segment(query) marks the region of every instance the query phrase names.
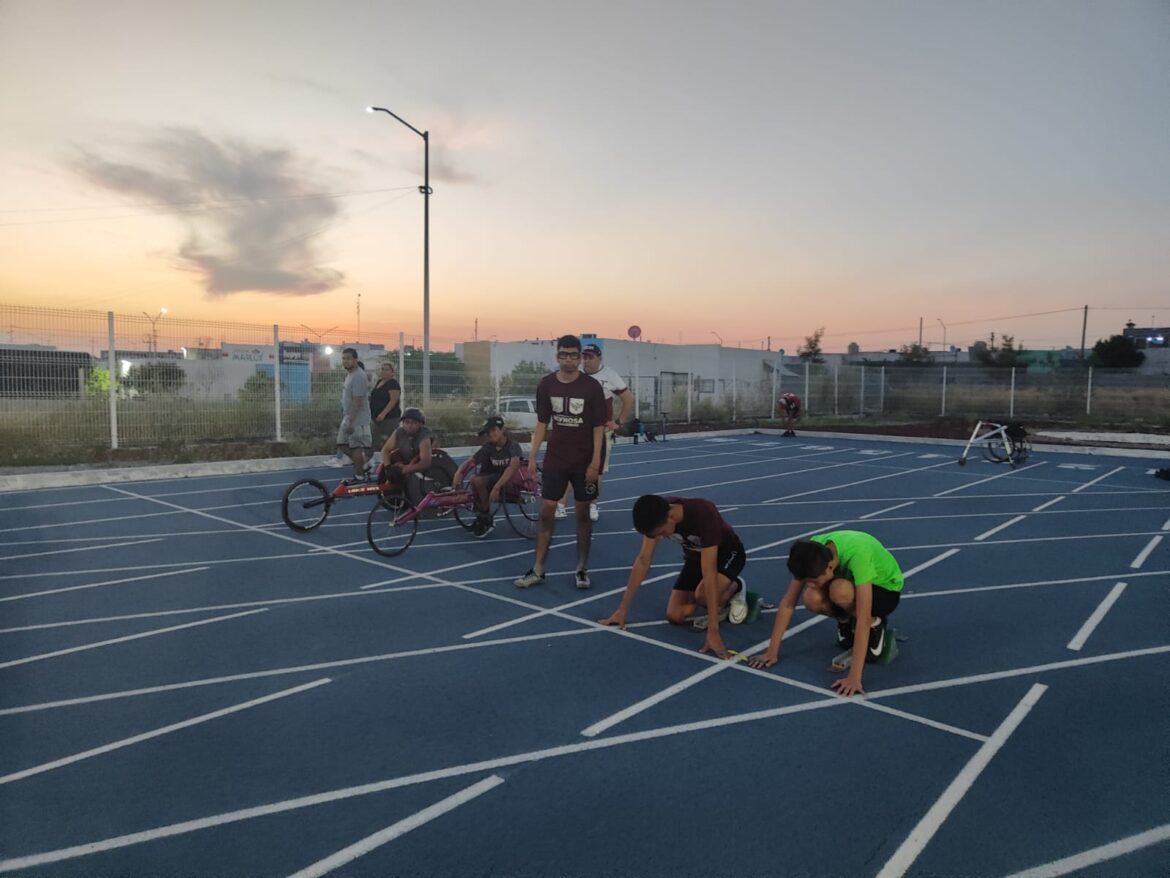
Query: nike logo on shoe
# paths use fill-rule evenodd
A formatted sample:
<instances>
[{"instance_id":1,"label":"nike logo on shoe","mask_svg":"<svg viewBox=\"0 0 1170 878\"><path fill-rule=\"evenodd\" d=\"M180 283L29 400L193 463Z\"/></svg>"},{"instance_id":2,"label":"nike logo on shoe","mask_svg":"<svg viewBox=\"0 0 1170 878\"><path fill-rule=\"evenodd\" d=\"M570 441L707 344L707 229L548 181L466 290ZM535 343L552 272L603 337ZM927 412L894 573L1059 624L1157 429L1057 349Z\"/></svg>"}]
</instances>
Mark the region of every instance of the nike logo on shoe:
<instances>
[{"instance_id":1,"label":"nike logo on shoe","mask_svg":"<svg viewBox=\"0 0 1170 878\"><path fill-rule=\"evenodd\" d=\"M881 628L879 639L876 645L869 648L869 653L875 657L879 657L882 655L884 644L885 629Z\"/></svg>"}]
</instances>

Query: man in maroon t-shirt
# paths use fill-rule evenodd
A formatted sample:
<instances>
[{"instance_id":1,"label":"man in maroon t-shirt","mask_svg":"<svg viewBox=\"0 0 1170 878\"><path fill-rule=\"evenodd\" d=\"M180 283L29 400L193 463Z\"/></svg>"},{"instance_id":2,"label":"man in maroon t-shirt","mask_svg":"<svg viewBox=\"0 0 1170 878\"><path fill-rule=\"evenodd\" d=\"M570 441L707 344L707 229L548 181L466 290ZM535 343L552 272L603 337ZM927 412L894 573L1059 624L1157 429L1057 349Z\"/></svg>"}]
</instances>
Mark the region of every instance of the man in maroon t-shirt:
<instances>
[{"instance_id":1,"label":"man in maroon t-shirt","mask_svg":"<svg viewBox=\"0 0 1170 878\"><path fill-rule=\"evenodd\" d=\"M644 495L635 502L633 512L634 527L643 537L642 545L632 568L619 608L600 624L625 626L627 612L633 597L649 572L658 540L666 538L680 543L683 549L684 565L674 585L667 607L667 620L673 624L682 624L703 604L708 615L694 619L694 627L706 630L706 640L700 650L726 659L729 655L720 636L718 626L720 619L725 617L733 624L743 623L760 597L747 592L741 573L746 561L744 548L738 536L722 517L714 504L705 499Z\"/></svg>"},{"instance_id":2,"label":"man in maroon t-shirt","mask_svg":"<svg viewBox=\"0 0 1170 878\"><path fill-rule=\"evenodd\" d=\"M577 549L576 586L581 589L590 588L587 566L593 524L589 515L590 501L597 499L602 446L607 415L603 388L599 382L580 371L582 345L577 336L567 335L557 340L558 371L545 376L538 385L536 392L537 425L532 438L528 467L530 477L535 477L539 450L551 425L555 425L551 432L543 464L542 489L543 500L533 566L526 574L513 582L516 587L527 588L545 581L544 566L555 525L556 504L571 483L576 501Z\"/></svg>"}]
</instances>

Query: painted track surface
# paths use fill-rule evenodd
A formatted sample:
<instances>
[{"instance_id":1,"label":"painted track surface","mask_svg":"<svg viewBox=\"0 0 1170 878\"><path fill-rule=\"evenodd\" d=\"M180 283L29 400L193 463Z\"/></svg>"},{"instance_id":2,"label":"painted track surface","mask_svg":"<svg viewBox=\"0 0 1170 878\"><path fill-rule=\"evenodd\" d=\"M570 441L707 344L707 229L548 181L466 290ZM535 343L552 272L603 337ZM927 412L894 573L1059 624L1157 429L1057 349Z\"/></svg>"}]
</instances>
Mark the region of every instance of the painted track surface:
<instances>
[{"instance_id":1,"label":"painted track surface","mask_svg":"<svg viewBox=\"0 0 1170 878\"><path fill-rule=\"evenodd\" d=\"M544 586L520 592L510 582L529 566L531 547L501 524L487 541L471 541L451 523L425 522L412 549L395 560L376 557L364 542L365 500L338 504L321 530L296 535L279 523L279 496L297 474L261 474L0 494L0 871L32 875L758 875L1007 875L1055 863L1045 874L1164 874L1170 855L1170 800L1149 756L1164 752L1166 670L1165 598L1170 569L1170 490L1147 472L1165 461L1037 453L1019 470L975 462L960 469L954 447L858 440L740 436L619 447L606 485L591 558L592 592L572 587L573 536L562 522ZM764 672L698 655L702 635L660 621L680 557L664 543L623 633L594 624L615 607L639 541L628 524L631 501L644 492L704 496L719 504L749 549L749 586L774 602L787 581L784 559L793 538L840 526L868 530L889 546L910 576L893 625L908 637L895 664L865 670L866 699L831 695L832 627L798 611L778 665ZM721 629L729 648L750 652L769 637L772 616Z\"/></svg>"}]
</instances>

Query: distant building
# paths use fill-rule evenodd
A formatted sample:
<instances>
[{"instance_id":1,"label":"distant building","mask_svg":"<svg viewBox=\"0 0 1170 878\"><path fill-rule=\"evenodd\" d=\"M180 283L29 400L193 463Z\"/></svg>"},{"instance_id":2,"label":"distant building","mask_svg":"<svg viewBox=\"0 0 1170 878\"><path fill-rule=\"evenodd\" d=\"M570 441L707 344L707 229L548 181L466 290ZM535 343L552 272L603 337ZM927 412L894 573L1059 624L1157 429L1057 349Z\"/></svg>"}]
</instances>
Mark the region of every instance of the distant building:
<instances>
[{"instance_id":1,"label":"distant building","mask_svg":"<svg viewBox=\"0 0 1170 878\"><path fill-rule=\"evenodd\" d=\"M1157 348L1162 348L1170 346L1170 327L1138 327L1130 320L1123 331L1123 336L1132 340L1138 349Z\"/></svg>"}]
</instances>

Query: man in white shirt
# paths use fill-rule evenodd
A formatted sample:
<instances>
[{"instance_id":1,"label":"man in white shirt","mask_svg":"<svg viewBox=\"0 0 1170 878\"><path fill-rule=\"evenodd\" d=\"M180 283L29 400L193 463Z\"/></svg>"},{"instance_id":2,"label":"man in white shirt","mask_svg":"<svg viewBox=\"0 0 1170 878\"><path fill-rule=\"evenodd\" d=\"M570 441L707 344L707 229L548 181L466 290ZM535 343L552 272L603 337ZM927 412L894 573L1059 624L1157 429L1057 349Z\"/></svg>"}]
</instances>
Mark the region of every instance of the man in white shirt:
<instances>
[{"instance_id":1,"label":"man in white shirt","mask_svg":"<svg viewBox=\"0 0 1170 878\"><path fill-rule=\"evenodd\" d=\"M608 472L610 452L614 433L626 417L632 413L634 404L633 395L625 381L617 371L603 364L601 346L595 342L588 342L582 350L582 370L602 385L606 402L607 418L602 453L602 467L598 482L599 488L604 473ZM557 504L556 517L563 518L567 515L565 505L569 493L567 489L565 495ZM591 521L597 521L599 517L599 509L596 501L591 501L589 513ZM621 412L616 414L614 401L615 397L621 401Z\"/></svg>"}]
</instances>

